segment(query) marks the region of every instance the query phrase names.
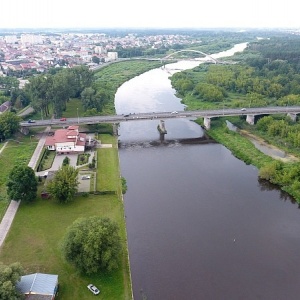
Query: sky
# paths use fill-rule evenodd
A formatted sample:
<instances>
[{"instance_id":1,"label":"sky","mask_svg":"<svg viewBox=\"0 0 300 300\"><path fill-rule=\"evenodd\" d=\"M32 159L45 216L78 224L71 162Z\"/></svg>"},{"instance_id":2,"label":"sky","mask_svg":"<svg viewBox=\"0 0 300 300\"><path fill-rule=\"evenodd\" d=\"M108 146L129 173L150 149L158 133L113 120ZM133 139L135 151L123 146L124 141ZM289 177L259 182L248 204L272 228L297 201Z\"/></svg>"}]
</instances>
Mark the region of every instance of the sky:
<instances>
[{"instance_id":1,"label":"sky","mask_svg":"<svg viewBox=\"0 0 300 300\"><path fill-rule=\"evenodd\" d=\"M254 0L250 1L236 0L216 0L212 1L190 0L153 0L149 1L137 0L72 0L0 0L0 28L300 28L300 21L299 12L300 4L299 0Z\"/></svg>"}]
</instances>

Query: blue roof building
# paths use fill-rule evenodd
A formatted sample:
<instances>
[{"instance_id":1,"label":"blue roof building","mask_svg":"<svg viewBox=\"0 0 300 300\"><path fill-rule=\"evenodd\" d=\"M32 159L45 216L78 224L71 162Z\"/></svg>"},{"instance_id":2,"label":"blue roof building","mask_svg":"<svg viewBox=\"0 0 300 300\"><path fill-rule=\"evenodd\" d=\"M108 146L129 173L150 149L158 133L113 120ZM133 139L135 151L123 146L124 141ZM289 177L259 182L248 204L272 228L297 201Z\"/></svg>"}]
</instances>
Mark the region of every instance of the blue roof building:
<instances>
[{"instance_id":1,"label":"blue roof building","mask_svg":"<svg viewBox=\"0 0 300 300\"><path fill-rule=\"evenodd\" d=\"M22 276L21 275L21 280L17 283L17 288L20 292L26 296L25 300L54 300L57 293L58 287L58 275L38 273Z\"/></svg>"}]
</instances>

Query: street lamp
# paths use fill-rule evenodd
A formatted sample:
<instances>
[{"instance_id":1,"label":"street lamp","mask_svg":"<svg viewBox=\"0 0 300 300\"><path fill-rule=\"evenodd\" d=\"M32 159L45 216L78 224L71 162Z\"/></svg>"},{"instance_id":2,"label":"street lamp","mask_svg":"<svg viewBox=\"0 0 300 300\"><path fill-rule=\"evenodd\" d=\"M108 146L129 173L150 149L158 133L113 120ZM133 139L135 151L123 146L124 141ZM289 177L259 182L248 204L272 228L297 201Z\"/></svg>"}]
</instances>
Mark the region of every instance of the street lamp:
<instances>
[{"instance_id":1,"label":"street lamp","mask_svg":"<svg viewBox=\"0 0 300 300\"><path fill-rule=\"evenodd\" d=\"M78 123L79 125L79 116L78 109L77 107L77 113Z\"/></svg>"}]
</instances>

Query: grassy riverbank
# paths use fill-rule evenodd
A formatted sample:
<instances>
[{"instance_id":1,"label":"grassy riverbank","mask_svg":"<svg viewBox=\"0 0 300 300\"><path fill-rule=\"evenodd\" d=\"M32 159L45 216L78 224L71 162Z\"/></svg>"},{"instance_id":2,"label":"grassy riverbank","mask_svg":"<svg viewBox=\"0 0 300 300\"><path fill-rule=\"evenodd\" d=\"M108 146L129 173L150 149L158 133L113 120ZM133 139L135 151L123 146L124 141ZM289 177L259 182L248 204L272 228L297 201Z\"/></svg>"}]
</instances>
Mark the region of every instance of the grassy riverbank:
<instances>
[{"instance_id":1,"label":"grassy riverbank","mask_svg":"<svg viewBox=\"0 0 300 300\"><path fill-rule=\"evenodd\" d=\"M107 172L115 175L108 176L107 180L101 182L103 190L111 191L115 194L104 195L77 196L72 203L63 206L52 200L39 199L31 204L22 203L18 211L9 234L0 252L0 260L7 264L18 261L22 264L27 273L36 272L42 272L54 274L58 274L60 286L59 299L93 299L94 297L85 287L91 282L101 289L101 295L97 298L114 300L119 299L131 299L131 286L127 247L126 226L124 219L124 208L120 193L121 187L121 178L120 180L117 148L98 149L97 158L104 161L108 157L108 161L114 163L98 165L97 177L107 177ZM123 244L123 250L119 269L111 273L104 273L88 276L81 274L63 259L60 247L61 242L67 228L79 217L95 216L108 217L118 223ZM105 136L106 141L116 146L116 138L111 136Z\"/></svg>"},{"instance_id":2,"label":"grassy riverbank","mask_svg":"<svg viewBox=\"0 0 300 300\"><path fill-rule=\"evenodd\" d=\"M207 131L208 135L218 142L222 144L231 151L234 156L243 161L247 164L251 164L257 167L259 170L264 164L272 162L274 160L270 156L266 155L257 149L251 141L239 133L229 130L225 122L225 118L218 119L212 120L211 125L211 129ZM200 120L196 120L197 124L201 124L202 120L198 119Z\"/></svg>"}]
</instances>

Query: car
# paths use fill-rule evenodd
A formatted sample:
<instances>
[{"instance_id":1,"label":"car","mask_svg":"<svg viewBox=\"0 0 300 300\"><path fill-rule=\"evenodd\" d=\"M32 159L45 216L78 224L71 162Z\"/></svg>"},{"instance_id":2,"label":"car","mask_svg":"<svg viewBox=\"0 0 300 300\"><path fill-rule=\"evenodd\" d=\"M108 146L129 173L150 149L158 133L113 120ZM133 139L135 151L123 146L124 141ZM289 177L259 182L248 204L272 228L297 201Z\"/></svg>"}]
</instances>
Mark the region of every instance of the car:
<instances>
[{"instance_id":1,"label":"car","mask_svg":"<svg viewBox=\"0 0 300 300\"><path fill-rule=\"evenodd\" d=\"M60 121L66 121L68 119L64 118L61 118Z\"/></svg>"},{"instance_id":2,"label":"car","mask_svg":"<svg viewBox=\"0 0 300 300\"><path fill-rule=\"evenodd\" d=\"M36 121L31 119L30 120L29 118L28 123L36 123Z\"/></svg>"},{"instance_id":3,"label":"car","mask_svg":"<svg viewBox=\"0 0 300 300\"><path fill-rule=\"evenodd\" d=\"M90 179L90 175L84 175L80 178L83 180L87 180Z\"/></svg>"},{"instance_id":4,"label":"car","mask_svg":"<svg viewBox=\"0 0 300 300\"><path fill-rule=\"evenodd\" d=\"M241 111L246 111L246 108L242 108Z\"/></svg>"},{"instance_id":5,"label":"car","mask_svg":"<svg viewBox=\"0 0 300 300\"><path fill-rule=\"evenodd\" d=\"M178 114L178 112L177 111L173 111L173 112L170 113L172 114Z\"/></svg>"},{"instance_id":6,"label":"car","mask_svg":"<svg viewBox=\"0 0 300 300\"><path fill-rule=\"evenodd\" d=\"M86 287L95 295L97 295L101 292L100 291L97 287L92 284L90 284Z\"/></svg>"},{"instance_id":7,"label":"car","mask_svg":"<svg viewBox=\"0 0 300 300\"><path fill-rule=\"evenodd\" d=\"M124 117L129 117L129 114L125 114Z\"/></svg>"}]
</instances>

